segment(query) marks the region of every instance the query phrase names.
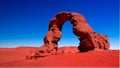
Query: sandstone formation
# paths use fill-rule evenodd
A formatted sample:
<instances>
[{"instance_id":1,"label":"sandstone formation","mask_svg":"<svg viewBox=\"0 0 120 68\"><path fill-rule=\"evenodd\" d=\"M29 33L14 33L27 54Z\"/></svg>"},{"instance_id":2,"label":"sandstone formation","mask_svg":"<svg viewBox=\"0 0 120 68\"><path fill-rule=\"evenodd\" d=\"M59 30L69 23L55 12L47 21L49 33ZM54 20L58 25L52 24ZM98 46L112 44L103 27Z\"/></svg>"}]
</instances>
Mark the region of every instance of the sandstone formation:
<instances>
[{"instance_id":1,"label":"sandstone formation","mask_svg":"<svg viewBox=\"0 0 120 68\"><path fill-rule=\"evenodd\" d=\"M60 39L62 35L62 27L65 22L69 20L73 26L73 32L77 37L78 35L78 38L80 42L78 48L80 52L86 52L92 50L99 49L104 50L109 49L110 45L108 41L108 37L104 35L100 34L98 34L95 32L94 31L89 25L86 20L84 16L78 13L74 12L62 12L58 13L54 18L52 18L49 24L49 30L48 32L44 38L44 45L35 51L35 52L34 56L43 57L50 55L53 55L57 53L58 47L58 42Z\"/></svg>"}]
</instances>

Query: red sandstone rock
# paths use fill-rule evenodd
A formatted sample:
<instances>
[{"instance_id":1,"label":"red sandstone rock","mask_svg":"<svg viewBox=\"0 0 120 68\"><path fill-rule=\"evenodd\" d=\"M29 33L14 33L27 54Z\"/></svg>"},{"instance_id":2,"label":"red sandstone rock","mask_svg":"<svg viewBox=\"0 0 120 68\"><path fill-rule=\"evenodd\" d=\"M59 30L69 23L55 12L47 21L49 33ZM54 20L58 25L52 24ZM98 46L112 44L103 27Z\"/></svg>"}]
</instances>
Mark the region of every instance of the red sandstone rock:
<instances>
[{"instance_id":1,"label":"red sandstone rock","mask_svg":"<svg viewBox=\"0 0 120 68\"><path fill-rule=\"evenodd\" d=\"M61 12L59 13L55 16L55 17L51 19L49 26L49 30L44 39L44 45L39 49L35 52L35 56L39 56L42 57L50 55L56 54L58 49L58 42L60 39L62 34L61 29L62 31L62 25L66 22L64 21L70 20L71 22L72 25L73 23L73 33L78 36L78 37L80 41L80 45L78 47L79 51L84 52L96 49L101 49L106 50L104 49L109 49L110 45L108 41L108 37L101 34L98 34L93 31L93 30L86 21L85 17L82 15L78 13L74 12Z\"/></svg>"}]
</instances>

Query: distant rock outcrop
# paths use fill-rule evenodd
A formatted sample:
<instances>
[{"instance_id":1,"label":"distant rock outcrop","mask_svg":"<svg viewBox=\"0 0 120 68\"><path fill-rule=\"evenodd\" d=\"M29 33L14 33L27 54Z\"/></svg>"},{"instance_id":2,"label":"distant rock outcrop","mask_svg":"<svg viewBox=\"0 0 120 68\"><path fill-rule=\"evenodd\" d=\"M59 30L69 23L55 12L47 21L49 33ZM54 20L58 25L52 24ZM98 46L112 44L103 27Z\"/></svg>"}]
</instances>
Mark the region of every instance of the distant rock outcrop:
<instances>
[{"instance_id":1,"label":"distant rock outcrop","mask_svg":"<svg viewBox=\"0 0 120 68\"><path fill-rule=\"evenodd\" d=\"M85 17L82 15L78 13L74 12L62 12L58 13L54 18L52 18L49 24L49 30L45 37L44 38L44 45L37 50L35 52L35 56L44 57L49 55L53 55L57 53L58 47L58 42L60 39L62 35L62 32L61 32L63 24L68 20L70 20L72 25L73 25L73 33L77 36L78 36L80 42L78 48L80 52L85 52L96 49L102 49L104 50L109 49L110 45L108 41L108 37L104 35L100 34L98 34L95 32L93 30L86 21Z\"/></svg>"},{"instance_id":2,"label":"distant rock outcrop","mask_svg":"<svg viewBox=\"0 0 120 68\"><path fill-rule=\"evenodd\" d=\"M65 46L63 47L59 47L56 53L57 55L61 54L65 54L72 53L73 54L74 53L78 53L79 51L77 47L73 46Z\"/></svg>"}]
</instances>

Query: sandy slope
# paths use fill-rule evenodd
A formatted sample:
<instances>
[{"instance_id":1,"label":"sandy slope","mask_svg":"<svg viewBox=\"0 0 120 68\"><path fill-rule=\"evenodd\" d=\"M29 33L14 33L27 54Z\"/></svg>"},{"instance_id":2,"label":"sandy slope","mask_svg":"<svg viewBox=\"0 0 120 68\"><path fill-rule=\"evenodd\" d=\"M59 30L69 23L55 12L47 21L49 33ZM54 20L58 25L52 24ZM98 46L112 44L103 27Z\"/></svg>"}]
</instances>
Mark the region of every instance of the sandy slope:
<instances>
[{"instance_id":1,"label":"sandy slope","mask_svg":"<svg viewBox=\"0 0 120 68\"><path fill-rule=\"evenodd\" d=\"M99 51L93 51L82 53L70 54L66 54L56 55L50 56L43 58L28 60L26 60L25 56L29 54L32 48L33 49L35 48L23 47L24 48L20 47L18 48L0 48L0 67L10 67L8 66L13 67L48 67L52 66L56 67L57 65L57 67L64 66L82 67L85 67L83 66L88 67L119 67L119 50L115 50Z\"/></svg>"}]
</instances>

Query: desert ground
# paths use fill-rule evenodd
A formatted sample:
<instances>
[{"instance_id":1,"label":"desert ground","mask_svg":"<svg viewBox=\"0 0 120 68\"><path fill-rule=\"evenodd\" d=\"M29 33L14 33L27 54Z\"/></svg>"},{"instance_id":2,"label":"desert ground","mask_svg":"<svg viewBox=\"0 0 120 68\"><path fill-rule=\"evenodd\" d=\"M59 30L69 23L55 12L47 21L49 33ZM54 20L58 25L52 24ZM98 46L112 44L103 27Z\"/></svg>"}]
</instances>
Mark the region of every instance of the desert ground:
<instances>
[{"instance_id":1,"label":"desert ground","mask_svg":"<svg viewBox=\"0 0 120 68\"><path fill-rule=\"evenodd\" d=\"M34 58L32 59L26 59L26 56L30 54L33 48L34 49L39 47L25 47L21 46L23 47L9 48L0 48L0 68L6 67L10 68L15 67L43 67L41 68L46 67L97 67L110 68L108 67L113 68L119 68L119 50L102 50L98 51L100 50L86 52L70 53L63 54L53 55L47 57L35 59ZM60 48L63 49L64 49L64 47Z\"/></svg>"}]
</instances>

